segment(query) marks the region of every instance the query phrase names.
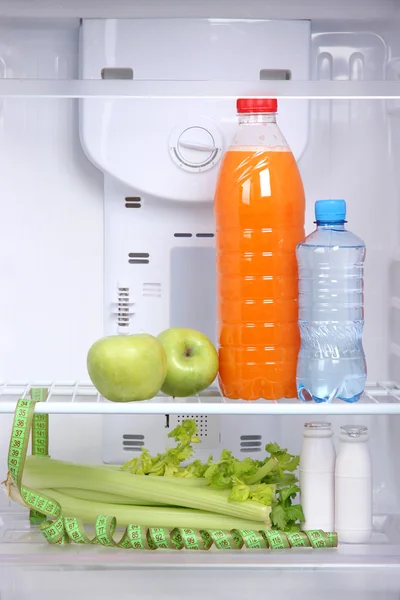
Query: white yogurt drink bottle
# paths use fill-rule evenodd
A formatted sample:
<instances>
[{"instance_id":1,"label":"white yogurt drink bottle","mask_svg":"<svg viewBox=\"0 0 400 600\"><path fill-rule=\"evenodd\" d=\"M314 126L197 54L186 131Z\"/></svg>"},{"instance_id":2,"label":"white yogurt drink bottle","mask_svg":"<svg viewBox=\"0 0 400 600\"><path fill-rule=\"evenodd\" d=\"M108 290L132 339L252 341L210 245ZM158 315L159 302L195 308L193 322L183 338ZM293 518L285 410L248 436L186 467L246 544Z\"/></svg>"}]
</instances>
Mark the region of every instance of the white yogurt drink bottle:
<instances>
[{"instance_id":1,"label":"white yogurt drink bottle","mask_svg":"<svg viewBox=\"0 0 400 600\"><path fill-rule=\"evenodd\" d=\"M301 502L306 521L302 524L302 530L320 529L326 532L334 532L335 516L335 510L334 506L335 494L334 488L335 484L335 460L336 456L333 441L333 434L330 423L320 422L313 422L304 424L302 450L301 448L299 474L301 493Z\"/></svg>"},{"instance_id":2,"label":"white yogurt drink bottle","mask_svg":"<svg viewBox=\"0 0 400 600\"><path fill-rule=\"evenodd\" d=\"M337 458L336 465L335 486L336 490L335 497L335 524L339 542L348 543L366 543L370 539L372 531L372 476L371 463L368 445L369 436L367 427L347 425L340 428L340 447Z\"/></svg>"}]
</instances>

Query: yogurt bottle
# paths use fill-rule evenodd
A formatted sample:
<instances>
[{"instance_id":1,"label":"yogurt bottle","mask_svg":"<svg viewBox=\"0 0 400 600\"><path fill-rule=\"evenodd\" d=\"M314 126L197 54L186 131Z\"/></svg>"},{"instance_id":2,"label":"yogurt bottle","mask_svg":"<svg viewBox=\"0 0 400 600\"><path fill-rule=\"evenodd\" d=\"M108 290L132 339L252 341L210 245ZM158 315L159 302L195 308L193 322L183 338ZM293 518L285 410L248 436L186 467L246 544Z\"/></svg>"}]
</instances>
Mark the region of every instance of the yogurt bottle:
<instances>
[{"instance_id":1,"label":"yogurt bottle","mask_svg":"<svg viewBox=\"0 0 400 600\"><path fill-rule=\"evenodd\" d=\"M302 529L306 530L315 529L320 529L326 532L334 532L335 516L334 502L335 498L335 460L336 456L333 441L333 434L330 423L320 422L313 422L304 424L302 450L301 448L299 474L301 493L301 502L306 521L302 524Z\"/></svg>"},{"instance_id":2,"label":"yogurt bottle","mask_svg":"<svg viewBox=\"0 0 400 600\"><path fill-rule=\"evenodd\" d=\"M335 524L339 542L350 543L365 543L369 541L372 531L372 480L371 463L368 445L369 436L367 427L347 425L340 428L340 439L341 443L336 462L335 487Z\"/></svg>"}]
</instances>

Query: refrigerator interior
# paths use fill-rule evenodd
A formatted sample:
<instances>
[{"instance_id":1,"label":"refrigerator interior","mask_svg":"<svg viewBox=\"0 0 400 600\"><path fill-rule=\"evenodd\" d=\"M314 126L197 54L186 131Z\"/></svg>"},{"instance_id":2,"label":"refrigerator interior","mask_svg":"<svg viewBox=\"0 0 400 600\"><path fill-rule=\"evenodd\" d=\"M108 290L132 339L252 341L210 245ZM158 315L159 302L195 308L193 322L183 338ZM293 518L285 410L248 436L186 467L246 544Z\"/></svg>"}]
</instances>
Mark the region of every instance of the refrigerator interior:
<instances>
[{"instance_id":1,"label":"refrigerator interior","mask_svg":"<svg viewBox=\"0 0 400 600\"><path fill-rule=\"evenodd\" d=\"M304 421L323 418L331 421L336 434L342 424L366 424L369 428L374 481L374 533L370 544L316 552L306 551L177 553L160 551L142 554L93 546L50 547L28 521L27 512L0 495L0 594L3 599L87 597L87 585L101 600L114 593L126 599L133 591L148 599L156 594L177 598L201 594L207 576L207 593L235 598L264 589L283 594L296 592L305 597L336 597L339 592L353 598L398 597L400 590L400 471L397 464L400 435L400 177L397 167L400 157L400 6L396 1L318 2L246 2L210 2L133 4L100 2L53 3L48 0L34 11L28 2L0 2L0 191L3 230L0 240L0 453L4 479L13 405L34 383L50 389L50 453L54 458L87 463L123 463L139 449L124 445L124 435L138 436L153 453L165 448L168 431L186 415L196 417L202 441L199 458L229 447L239 457L262 455L265 444L274 440L298 454ZM100 401L87 378L86 353L93 341L105 334L121 332L118 304L126 287L132 287L129 329L157 332L184 318L186 325L202 328L215 340L215 286L214 241L213 234L211 183L219 164L204 173L181 173L188 188L177 186L153 195L143 190L143 185L167 187L170 181L156 165L150 175L143 167L137 174L129 153L133 115L147 110L136 148L143 142L156 152L160 132L155 126L166 105L178 107L164 130L170 135L183 118L196 121L196 105L213 111L222 102L227 115L220 141L221 153L226 146L235 117L235 96L251 94L252 86L257 96L272 89L282 104L282 127L297 155L307 197L306 230L311 232L315 199L340 196L347 200L349 228L366 242L364 344L368 366L368 392L359 404L316 407L299 403L222 403L216 391L187 403L111 405ZM308 73L269 57L265 70L293 71L291 81L255 81L255 74L241 75L247 64L233 65L226 77L201 75L188 69L180 82L177 73L164 71L161 42L146 63L153 75L140 75L134 62L101 66L102 50L112 54L113 46L102 46L100 34L91 38L94 73L83 60L82 32L86 19L187 19L186 27L198 27L197 19L236 20L226 26L246 33L247 20L304 20L310 38L303 59L309 62ZM108 126L95 120L111 118L113 102L119 102L127 119L117 119L121 131L102 137ZM102 78L102 67L120 67L131 81ZM205 197L186 200L192 176ZM128 261L153 251L160 258L146 265ZM140 247L135 243L140 232L136 222L139 211L144 221ZM193 281L192 267L200 255L199 280ZM105 172L112 167L126 166L125 176ZM198 48L187 49L197 57L196 70L203 66ZM163 138L165 160L174 167L168 146ZM301 60L283 44L289 60ZM140 174L142 188L134 188ZM163 252L170 273L161 261Z\"/></svg>"}]
</instances>

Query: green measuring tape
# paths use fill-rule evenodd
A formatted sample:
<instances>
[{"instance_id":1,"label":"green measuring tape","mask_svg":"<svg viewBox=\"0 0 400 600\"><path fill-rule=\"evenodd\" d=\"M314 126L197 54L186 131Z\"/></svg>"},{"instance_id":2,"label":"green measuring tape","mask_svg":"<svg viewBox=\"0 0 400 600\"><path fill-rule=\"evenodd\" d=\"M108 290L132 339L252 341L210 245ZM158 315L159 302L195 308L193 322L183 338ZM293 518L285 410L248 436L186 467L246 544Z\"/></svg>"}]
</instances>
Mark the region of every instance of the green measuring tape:
<instances>
[{"instance_id":1,"label":"green measuring tape","mask_svg":"<svg viewBox=\"0 0 400 600\"><path fill-rule=\"evenodd\" d=\"M34 415L34 408L37 401L45 401L47 397L47 390L37 388L31 390L31 399L20 399L17 404L14 419L8 457L9 480L8 485L12 487L13 495L19 495L23 502L30 510L30 517L33 522L42 522L40 527L47 541L52 544L67 544L72 542L80 544L100 544L104 546L136 549L141 550L170 549L207 550L214 546L219 549L261 548L284 549L295 547L330 548L338 546L337 534L314 530L299 532L285 532L273 530L234 530L230 531L214 530L196 530L185 528L176 528L171 531L165 528L151 528L135 525L128 525L119 541L114 540L117 523L115 517L99 515L96 520L94 537L90 538L85 531L82 521L74 517L63 517L61 505L49 497L38 493L22 484L22 478L31 429L32 431L32 453L48 457L48 415Z\"/></svg>"},{"instance_id":2,"label":"green measuring tape","mask_svg":"<svg viewBox=\"0 0 400 600\"><path fill-rule=\"evenodd\" d=\"M33 417L32 428L31 447L32 455L44 456L48 456L48 444L49 434L48 430L49 418L47 414L34 414ZM47 401L48 391L44 388L32 388L30 394L33 401L38 402ZM46 520L46 515L35 510L31 509L29 519L34 523L41 523Z\"/></svg>"}]
</instances>

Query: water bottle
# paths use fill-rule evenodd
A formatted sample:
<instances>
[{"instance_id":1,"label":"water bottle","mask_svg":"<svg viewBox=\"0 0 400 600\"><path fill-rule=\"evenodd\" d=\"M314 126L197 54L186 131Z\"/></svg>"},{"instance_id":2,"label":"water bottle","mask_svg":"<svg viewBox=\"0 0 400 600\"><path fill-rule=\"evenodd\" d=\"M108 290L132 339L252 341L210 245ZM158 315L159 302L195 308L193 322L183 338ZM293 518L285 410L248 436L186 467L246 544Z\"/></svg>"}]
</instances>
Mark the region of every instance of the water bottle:
<instances>
[{"instance_id":1,"label":"water bottle","mask_svg":"<svg viewBox=\"0 0 400 600\"><path fill-rule=\"evenodd\" d=\"M363 393L366 380L366 362L362 344L363 318L363 266L365 255L365 243L345 228L346 204L344 200L318 200L315 205L316 230L306 238L304 242L298 245L296 252L299 272L299 324L301 343L297 367L297 387L298 395L301 400L313 400L317 402L330 402L335 398L351 402L357 401Z\"/></svg>"}]
</instances>

